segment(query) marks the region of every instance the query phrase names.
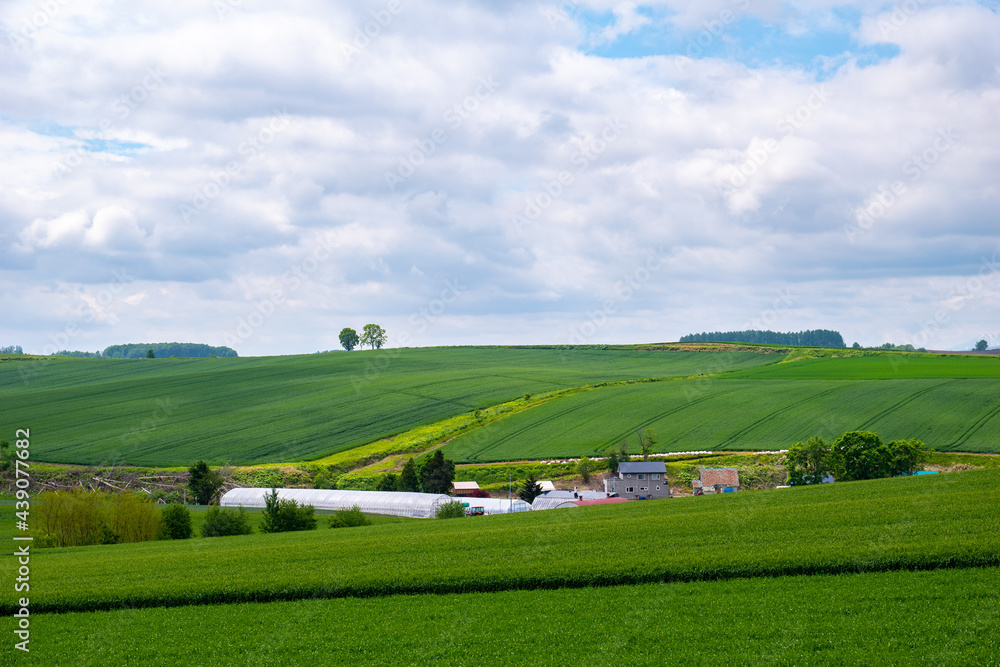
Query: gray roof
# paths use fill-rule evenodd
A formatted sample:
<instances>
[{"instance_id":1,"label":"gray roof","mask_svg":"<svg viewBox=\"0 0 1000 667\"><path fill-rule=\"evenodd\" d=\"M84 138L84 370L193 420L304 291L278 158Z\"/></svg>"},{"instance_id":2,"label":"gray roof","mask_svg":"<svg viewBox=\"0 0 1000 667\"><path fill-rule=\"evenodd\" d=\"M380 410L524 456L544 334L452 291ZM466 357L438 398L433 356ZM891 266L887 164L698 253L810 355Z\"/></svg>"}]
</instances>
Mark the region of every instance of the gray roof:
<instances>
[{"instance_id":1,"label":"gray roof","mask_svg":"<svg viewBox=\"0 0 1000 667\"><path fill-rule=\"evenodd\" d=\"M619 464L619 473L666 473L665 462L626 462Z\"/></svg>"}]
</instances>

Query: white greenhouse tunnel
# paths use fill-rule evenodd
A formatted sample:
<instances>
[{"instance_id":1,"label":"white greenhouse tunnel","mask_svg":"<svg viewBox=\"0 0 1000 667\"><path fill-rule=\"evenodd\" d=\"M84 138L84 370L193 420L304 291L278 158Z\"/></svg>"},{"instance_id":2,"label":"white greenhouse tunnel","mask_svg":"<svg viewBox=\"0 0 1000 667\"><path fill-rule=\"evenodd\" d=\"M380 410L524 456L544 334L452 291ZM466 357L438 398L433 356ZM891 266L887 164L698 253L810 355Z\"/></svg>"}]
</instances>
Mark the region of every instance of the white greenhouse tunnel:
<instances>
[{"instance_id":1,"label":"white greenhouse tunnel","mask_svg":"<svg viewBox=\"0 0 1000 667\"><path fill-rule=\"evenodd\" d=\"M277 489L279 498L294 500L300 504L310 505L319 510L336 510L349 509L356 505L365 513L417 518L433 518L438 507L453 500L448 495L405 492L388 492L345 490L305 489L282 489ZM265 506L265 496L271 493L271 488L235 488L224 494L220 501L220 505L226 507L252 507L256 508Z\"/></svg>"}]
</instances>

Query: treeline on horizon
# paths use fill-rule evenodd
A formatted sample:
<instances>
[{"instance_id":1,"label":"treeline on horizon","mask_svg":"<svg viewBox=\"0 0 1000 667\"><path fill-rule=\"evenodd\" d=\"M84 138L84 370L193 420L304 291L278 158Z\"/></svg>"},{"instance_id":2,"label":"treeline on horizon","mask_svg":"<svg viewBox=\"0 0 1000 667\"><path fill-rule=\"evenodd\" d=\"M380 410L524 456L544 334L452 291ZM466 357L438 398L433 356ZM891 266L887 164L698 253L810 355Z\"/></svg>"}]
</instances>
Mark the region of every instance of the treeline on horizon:
<instances>
[{"instance_id":1,"label":"treeline on horizon","mask_svg":"<svg viewBox=\"0 0 1000 667\"><path fill-rule=\"evenodd\" d=\"M175 356L181 358L201 358L213 356L220 357L237 357L238 353L234 349L224 346L217 347L198 343L172 343L130 344L112 345L99 352L71 351L64 350L56 352L53 356L64 356L94 358L129 359L146 358L148 350L152 349L156 358Z\"/></svg>"},{"instance_id":2,"label":"treeline on horizon","mask_svg":"<svg viewBox=\"0 0 1000 667\"><path fill-rule=\"evenodd\" d=\"M686 335L681 337L679 342L718 342L751 343L775 345L791 345L815 347L846 347L840 332L829 330L819 329L805 331L784 333L780 332L755 330L720 332L710 332Z\"/></svg>"}]
</instances>

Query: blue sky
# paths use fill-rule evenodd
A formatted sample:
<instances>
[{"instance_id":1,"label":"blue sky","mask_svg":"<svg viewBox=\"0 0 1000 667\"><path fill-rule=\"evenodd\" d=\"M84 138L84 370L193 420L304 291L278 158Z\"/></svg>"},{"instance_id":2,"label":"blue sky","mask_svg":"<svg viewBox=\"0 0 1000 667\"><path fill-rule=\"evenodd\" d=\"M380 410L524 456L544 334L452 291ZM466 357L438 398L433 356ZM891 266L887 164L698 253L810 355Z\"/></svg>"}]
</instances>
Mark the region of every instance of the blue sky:
<instances>
[{"instance_id":1,"label":"blue sky","mask_svg":"<svg viewBox=\"0 0 1000 667\"><path fill-rule=\"evenodd\" d=\"M999 210L1000 130L996 122L1000 21L995 3L729 0L640 3L600 0L554 3L404 2L296 3L93 0L79 3L12 0L0 14L0 293L7 316L0 324L0 345L22 345L27 351L94 350L126 342L187 341L232 346L245 355L301 353L336 348L339 329L377 321L389 331L390 345L658 342L705 330L830 328L866 345L911 343L933 349L959 347L983 337L1000 346Z\"/></svg>"}]
</instances>

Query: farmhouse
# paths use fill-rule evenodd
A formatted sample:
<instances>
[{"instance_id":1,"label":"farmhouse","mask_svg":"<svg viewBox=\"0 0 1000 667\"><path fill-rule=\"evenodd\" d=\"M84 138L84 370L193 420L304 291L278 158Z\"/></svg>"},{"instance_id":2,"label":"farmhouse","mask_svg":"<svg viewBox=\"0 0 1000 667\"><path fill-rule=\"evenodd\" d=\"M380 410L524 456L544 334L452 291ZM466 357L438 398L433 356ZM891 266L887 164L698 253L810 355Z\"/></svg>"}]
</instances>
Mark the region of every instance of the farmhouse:
<instances>
[{"instance_id":1,"label":"farmhouse","mask_svg":"<svg viewBox=\"0 0 1000 667\"><path fill-rule=\"evenodd\" d=\"M624 462L619 464L617 475L605 480L605 491L610 494L616 494L620 497L632 500L641 499L647 499L670 498L671 494L666 474L666 468L664 462Z\"/></svg>"},{"instance_id":2,"label":"farmhouse","mask_svg":"<svg viewBox=\"0 0 1000 667\"><path fill-rule=\"evenodd\" d=\"M705 493L725 493L738 491L740 485L738 472L737 468L699 468L699 480L693 480L692 485L695 495L701 495Z\"/></svg>"}]
</instances>

